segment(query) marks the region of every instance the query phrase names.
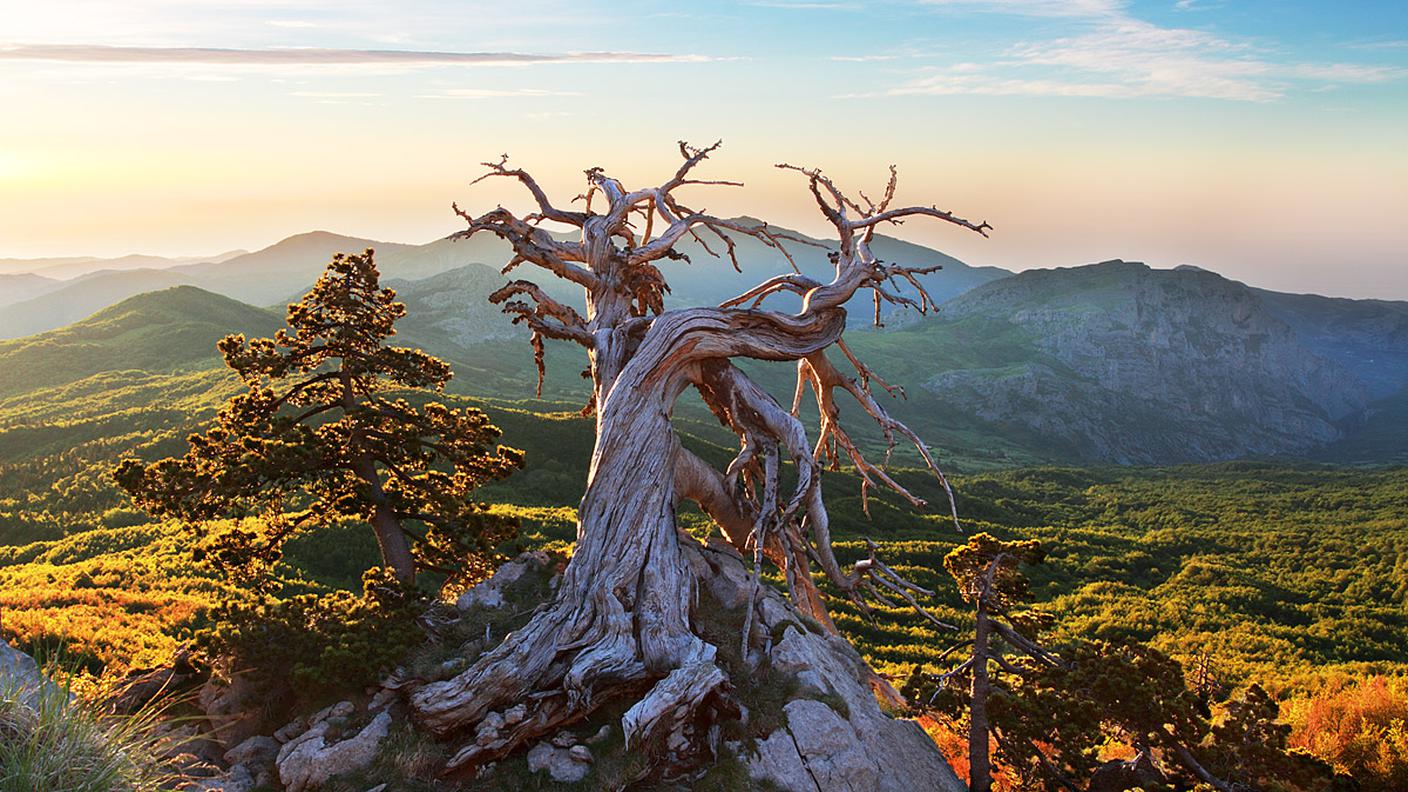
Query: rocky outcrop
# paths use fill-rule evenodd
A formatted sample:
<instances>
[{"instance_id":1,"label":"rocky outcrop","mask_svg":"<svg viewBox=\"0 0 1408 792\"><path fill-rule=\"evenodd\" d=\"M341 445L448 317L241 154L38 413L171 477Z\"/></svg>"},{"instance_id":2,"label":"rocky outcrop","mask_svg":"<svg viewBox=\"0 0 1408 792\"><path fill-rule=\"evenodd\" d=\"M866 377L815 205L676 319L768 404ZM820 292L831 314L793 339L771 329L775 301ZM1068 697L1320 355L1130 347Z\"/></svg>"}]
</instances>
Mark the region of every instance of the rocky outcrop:
<instances>
[{"instance_id":1,"label":"rocky outcrop","mask_svg":"<svg viewBox=\"0 0 1408 792\"><path fill-rule=\"evenodd\" d=\"M1140 752L1130 760L1114 760L1103 763L1093 772L1089 787L1089 792L1125 792L1123 790L1156 788L1167 784L1167 779L1154 762L1151 756L1145 752Z\"/></svg>"},{"instance_id":2,"label":"rocky outcrop","mask_svg":"<svg viewBox=\"0 0 1408 792\"><path fill-rule=\"evenodd\" d=\"M581 745L561 746L547 740L534 746L527 754L528 768L535 773L546 772L553 780L562 783L574 783L582 781L589 772L593 758L589 749Z\"/></svg>"},{"instance_id":3,"label":"rocky outcrop","mask_svg":"<svg viewBox=\"0 0 1408 792\"><path fill-rule=\"evenodd\" d=\"M732 753L758 786L805 792L852 790L859 792L961 792L965 787L917 722L890 717L879 707L877 691L898 695L877 677L845 639L828 633L799 614L783 595L764 585L755 591L743 558L729 546L717 543L706 547L687 541L683 550L701 585L700 626L721 653L737 653L747 607L754 609L746 657L722 663L738 674L760 676L793 693L785 702L752 702L741 694L742 727L756 733L750 722L776 724L769 733L722 741L717 750ZM612 733L620 735L620 723L608 722L584 739L567 728L527 749L528 770L562 784L586 784ZM500 569L496 576L460 597L464 609L499 607L507 592L547 560L527 553ZM522 707L488 714L478 727L476 741L494 741L501 730L523 719ZM493 765L480 770L480 780L492 784ZM688 736L673 732L663 736L667 746ZM748 679L734 677L735 686L746 687ZM761 712L764 707L781 707L779 712Z\"/></svg>"},{"instance_id":4,"label":"rocky outcrop","mask_svg":"<svg viewBox=\"0 0 1408 792\"><path fill-rule=\"evenodd\" d=\"M105 701L106 708L115 714L130 715L163 697L181 694L203 680L207 676L193 665L188 651L180 650L170 664L152 668L132 670L115 685L112 693Z\"/></svg>"},{"instance_id":5,"label":"rocky outcrop","mask_svg":"<svg viewBox=\"0 0 1408 792\"><path fill-rule=\"evenodd\" d=\"M238 673L215 673L202 685L197 694L197 703L210 725L213 736L226 746L234 746L258 734L265 725L268 703L246 676Z\"/></svg>"},{"instance_id":6,"label":"rocky outcrop","mask_svg":"<svg viewBox=\"0 0 1408 792\"><path fill-rule=\"evenodd\" d=\"M828 792L833 789L860 792L960 792L966 788L919 725L913 721L893 718L880 709L876 691L889 685L875 675L847 640L809 625L779 592L760 586L754 604L756 629L751 663L756 671L769 670L795 680L797 694L782 707L783 725L750 745L742 740L729 744L755 780L797 792ZM713 545L708 548L685 547L687 558L708 570L703 579L716 603L728 607L747 607L751 586L742 557L725 545Z\"/></svg>"},{"instance_id":7,"label":"rocky outcrop","mask_svg":"<svg viewBox=\"0 0 1408 792\"><path fill-rule=\"evenodd\" d=\"M541 551L524 553L502 565L490 578L467 590L456 600L456 607L461 611L468 611L474 608L499 608L505 604L505 597L509 594L511 589L523 579L525 574L544 568L550 563L550 555Z\"/></svg>"}]
</instances>

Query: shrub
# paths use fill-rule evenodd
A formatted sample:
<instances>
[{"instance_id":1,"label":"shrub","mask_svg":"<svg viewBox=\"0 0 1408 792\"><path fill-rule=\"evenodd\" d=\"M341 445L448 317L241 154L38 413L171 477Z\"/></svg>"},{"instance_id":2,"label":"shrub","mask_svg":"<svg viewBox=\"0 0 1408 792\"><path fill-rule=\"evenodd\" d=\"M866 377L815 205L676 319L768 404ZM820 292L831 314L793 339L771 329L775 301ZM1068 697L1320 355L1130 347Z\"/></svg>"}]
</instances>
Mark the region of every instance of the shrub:
<instances>
[{"instance_id":1,"label":"shrub","mask_svg":"<svg viewBox=\"0 0 1408 792\"><path fill-rule=\"evenodd\" d=\"M281 600L267 595L252 595L249 599L223 600L209 615L210 625L196 632L196 647L209 658L221 658L229 662L234 672L248 675L250 683L269 693L293 691L308 701L321 701L346 692L357 691L376 682L382 673L394 668L409 648L424 639L416 620L428 603L417 592L398 583L391 569L375 568L364 574L362 595L340 590L325 594L301 594Z\"/></svg>"},{"instance_id":2,"label":"shrub","mask_svg":"<svg viewBox=\"0 0 1408 792\"><path fill-rule=\"evenodd\" d=\"M1294 728L1290 740L1292 746L1301 748L1328 762L1341 772L1353 776L1365 792L1408 789L1408 680L1375 676L1320 693L1292 704L1289 715Z\"/></svg>"}]
</instances>

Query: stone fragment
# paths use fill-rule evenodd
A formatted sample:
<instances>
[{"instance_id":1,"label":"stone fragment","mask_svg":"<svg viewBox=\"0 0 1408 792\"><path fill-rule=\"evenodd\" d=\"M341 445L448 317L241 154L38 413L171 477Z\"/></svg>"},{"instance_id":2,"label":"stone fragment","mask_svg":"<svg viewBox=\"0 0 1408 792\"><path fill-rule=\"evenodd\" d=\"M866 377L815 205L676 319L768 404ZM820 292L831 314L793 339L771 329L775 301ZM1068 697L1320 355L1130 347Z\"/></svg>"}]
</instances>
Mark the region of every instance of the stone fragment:
<instances>
[{"instance_id":1,"label":"stone fragment","mask_svg":"<svg viewBox=\"0 0 1408 792\"><path fill-rule=\"evenodd\" d=\"M548 742L540 742L529 751L527 758L530 771L537 773L546 771L553 780L562 783L575 783L581 781L590 771L590 763L575 759L570 749L560 748Z\"/></svg>"},{"instance_id":2,"label":"stone fragment","mask_svg":"<svg viewBox=\"0 0 1408 792\"><path fill-rule=\"evenodd\" d=\"M287 792L302 792L322 786L331 778L365 768L373 761L382 742L388 734L392 720L389 713L381 712L355 735L340 741L328 742L327 733L330 728L330 716L312 726L309 731L282 746L277 761L278 775Z\"/></svg>"}]
</instances>

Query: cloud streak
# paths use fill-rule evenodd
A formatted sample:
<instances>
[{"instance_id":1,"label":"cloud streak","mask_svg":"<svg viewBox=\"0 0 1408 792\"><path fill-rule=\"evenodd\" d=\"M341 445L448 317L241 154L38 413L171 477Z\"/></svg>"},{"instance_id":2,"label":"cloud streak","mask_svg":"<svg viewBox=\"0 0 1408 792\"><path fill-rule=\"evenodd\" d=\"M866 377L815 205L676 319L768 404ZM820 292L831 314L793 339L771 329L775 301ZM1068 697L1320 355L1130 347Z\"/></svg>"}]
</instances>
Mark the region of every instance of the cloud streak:
<instances>
[{"instance_id":1,"label":"cloud streak","mask_svg":"<svg viewBox=\"0 0 1408 792\"><path fill-rule=\"evenodd\" d=\"M1111 16L1121 13L1124 6L1123 0L920 0L920 4L934 8L966 12L991 13L1015 16L1081 18Z\"/></svg>"},{"instance_id":2,"label":"cloud streak","mask_svg":"<svg viewBox=\"0 0 1408 792\"><path fill-rule=\"evenodd\" d=\"M701 55L610 51L545 54L506 52L464 52L444 51L308 48L246 49L196 47L157 47L51 44L0 44L0 60L18 60L77 63L192 63L196 64L273 66L288 65L500 66L543 64L604 63L673 63L706 62L716 59Z\"/></svg>"},{"instance_id":3,"label":"cloud streak","mask_svg":"<svg viewBox=\"0 0 1408 792\"><path fill-rule=\"evenodd\" d=\"M1317 90L1339 85L1379 83L1408 76L1408 70L1398 67L1343 63L1290 63L1271 60L1250 45L1200 30L1162 27L1117 13L1078 35L1020 44L1008 48L1000 57L981 63L963 63L929 69L885 93L895 96L913 95L1072 96L1115 98L1178 97L1253 102L1276 101L1298 86Z\"/></svg>"}]
</instances>

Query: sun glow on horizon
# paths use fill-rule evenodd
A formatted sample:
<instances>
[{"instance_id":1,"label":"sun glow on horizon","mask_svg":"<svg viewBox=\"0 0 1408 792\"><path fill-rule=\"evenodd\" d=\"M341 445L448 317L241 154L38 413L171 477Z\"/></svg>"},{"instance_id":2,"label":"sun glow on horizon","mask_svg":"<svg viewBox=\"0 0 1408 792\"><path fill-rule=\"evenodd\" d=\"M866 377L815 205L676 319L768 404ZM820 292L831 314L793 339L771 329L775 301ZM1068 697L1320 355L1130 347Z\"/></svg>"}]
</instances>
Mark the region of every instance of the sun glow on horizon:
<instances>
[{"instance_id":1,"label":"sun glow on horizon","mask_svg":"<svg viewBox=\"0 0 1408 792\"><path fill-rule=\"evenodd\" d=\"M482 161L507 151L558 196L580 193L582 169L600 165L629 184L653 183L675 166L674 140L726 143L708 167L710 177L743 180L747 188L704 193L699 200L712 212L755 215L814 234L823 230L803 187L771 167L782 160L821 167L851 188L878 189L891 162L900 166L902 201L934 203L997 227L990 241L914 223L891 232L976 264L1025 269L1122 257L1168 266L1188 260L1256 285L1343 295L1408 298L1408 228L1395 215L1407 203L1408 49L1380 45L1390 11L1339 14L1331 21L1311 7L1282 8L1262 29L1227 11L1125 2L1082 4L1056 16L1046 3L865 5L808 9L740 3L666 17L647 2L602 8L533 1L498 15L491 31L467 23L483 10L420 0L394 13L361 1L332 9L302 0L234 9L146 0L120 4L80 2L39 7L0 0L8 26L0 50L0 102L21 110L0 127L0 257L250 248L317 227L393 241L424 242L458 229L448 205L491 206L525 199L511 184L468 185Z\"/></svg>"}]
</instances>

